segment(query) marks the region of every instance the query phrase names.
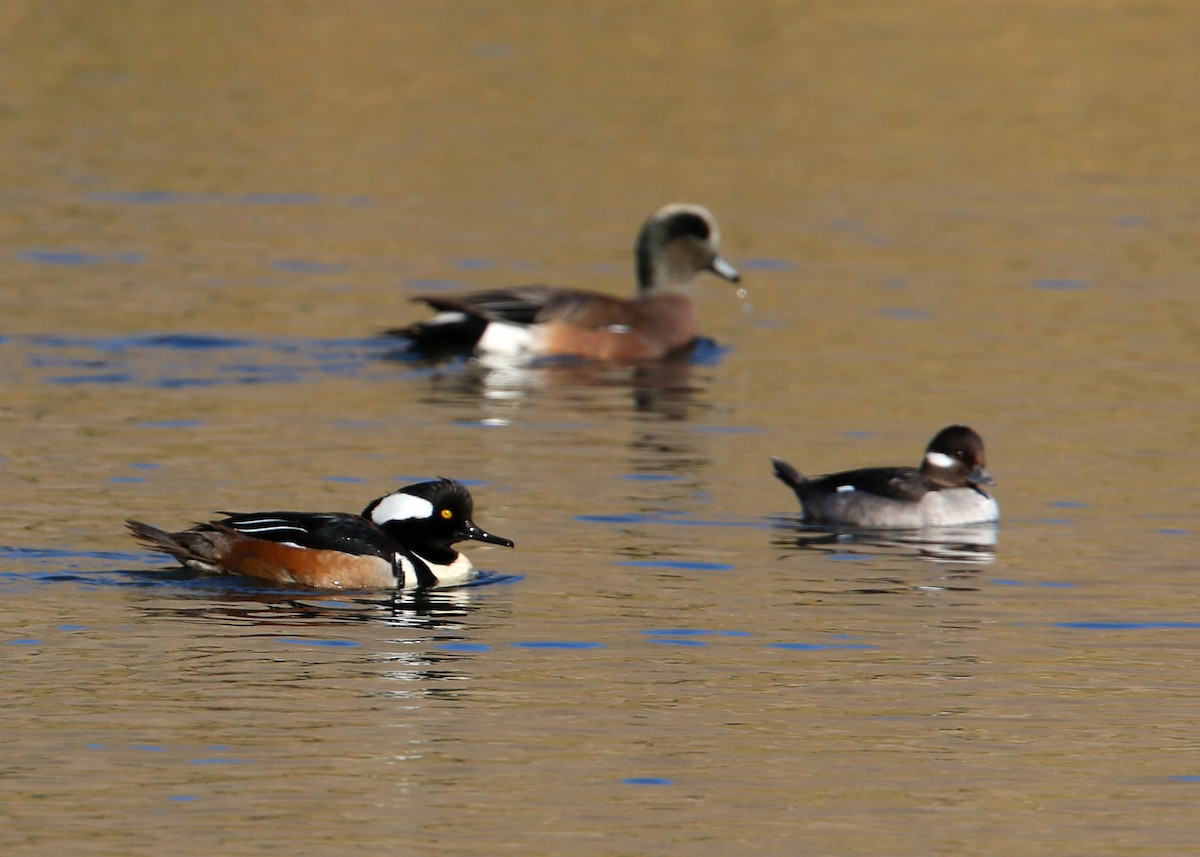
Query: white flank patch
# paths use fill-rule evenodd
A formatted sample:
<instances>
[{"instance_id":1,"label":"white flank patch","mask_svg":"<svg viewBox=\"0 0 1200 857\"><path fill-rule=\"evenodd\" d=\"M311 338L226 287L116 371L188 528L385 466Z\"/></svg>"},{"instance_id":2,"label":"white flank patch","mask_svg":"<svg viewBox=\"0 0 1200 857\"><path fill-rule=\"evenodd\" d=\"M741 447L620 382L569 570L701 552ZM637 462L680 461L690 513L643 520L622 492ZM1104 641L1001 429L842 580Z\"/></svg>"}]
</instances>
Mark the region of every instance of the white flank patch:
<instances>
[{"instance_id":1,"label":"white flank patch","mask_svg":"<svg viewBox=\"0 0 1200 857\"><path fill-rule=\"evenodd\" d=\"M534 350L540 339L539 333L529 326L497 322L488 324L477 345L477 349L483 353L508 356L522 356Z\"/></svg>"},{"instance_id":2,"label":"white flank patch","mask_svg":"<svg viewBox=\"0 0 1200 857\"><path fill-rule=\"evenodd\" d=\"M384 498L372 511L372 520L377 524L381 525L391 521L414 519L423 519L432 517L434 509L433 504L425 499L401 492L397 492Z\"/></svg>"},{"instance_id":3,"label":"white flank patch","mask_svg":"<svg viewBox=\"0 0 1200 857\"><path fill-rule=\"evenodd\" d=\"M943 453L937 452L929 452L925 454L925 459L931 466L946 469L953 468L956 464L956 459Z\"/></svg>"},{"instance_id":4,"label":"white flank patch","mask_svg":"<svg viewBox=\"0 0 1200 857\"><path fill-rule=\"evenodd\" d=\"M605 327L606 331L621 334L628 333L632 330L630 326L623 324L613 324Z\"/></svg>"},{"instance_id":5,"label":"white flank patch","mask_svg":"<svg viewBox=\"0 0 1200 857\"><path fill-rule=\"evenodd\" d=\"M837 493L851 493L856 491L856 488L852 485L841 485L836 488Z\"/></svg>"}]
</instances>

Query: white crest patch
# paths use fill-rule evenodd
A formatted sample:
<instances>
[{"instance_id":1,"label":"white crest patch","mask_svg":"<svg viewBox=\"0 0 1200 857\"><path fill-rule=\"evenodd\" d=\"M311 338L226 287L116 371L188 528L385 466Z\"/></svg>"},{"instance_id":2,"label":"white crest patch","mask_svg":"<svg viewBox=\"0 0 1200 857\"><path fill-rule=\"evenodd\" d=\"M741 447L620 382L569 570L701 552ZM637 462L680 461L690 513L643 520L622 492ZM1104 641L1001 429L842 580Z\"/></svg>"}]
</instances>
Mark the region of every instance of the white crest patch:
<instances>
[{"instance_id":1,"label":"white crest patch","mask_svg":"<svg viewBox=\"0 0 1200 857\"><path fill-rule=\"evenodd\" d=\"M947 469L953 468L956 464L956 459L943 453L937 452L926 452L925 459L927 463L936 468Z\"/></svg>"},{"instance_id":2,"label":"white crest patch","mask_svg":"<svg viewBox=\"0 0 1200 857\"><path fill-rule=\"evenodd\" d=\"M372 510L371 519L377 524L384 524L390 521L430 518L433 514L434 508L433 504L425 499L401 492L397 492L386 497Z\"/></svg>"},{"instance_id":3,"label":"white crest patch","mask_svg":"<svg viewBox=\"0 0 1200 857\"><path fill-rule=\"evenodd\" d=\"M841 485L836 488L837 493L851 493L856 491L855 486L851 485Z\"/></svg>"}]
</instances>

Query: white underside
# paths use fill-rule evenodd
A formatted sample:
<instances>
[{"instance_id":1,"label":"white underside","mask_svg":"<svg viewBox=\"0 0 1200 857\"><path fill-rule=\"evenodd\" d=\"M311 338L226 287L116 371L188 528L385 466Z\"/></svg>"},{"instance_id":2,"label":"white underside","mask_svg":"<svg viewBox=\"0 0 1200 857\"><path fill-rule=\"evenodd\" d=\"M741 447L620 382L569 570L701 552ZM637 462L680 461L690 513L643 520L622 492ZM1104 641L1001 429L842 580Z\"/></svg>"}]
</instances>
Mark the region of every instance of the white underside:
<instances>
[{"instance_id":1,"label":"white underside","mask_svg":"<svg viewBox=\"0 0 1200 857\"><path fill-rule=\"evenodd\" d=\"M999 520L1000 514L995 499L968 488L929 491L919 502L902 501L864 492L841 492L805 501L805 509L808 517L822 522L844 524L864 528L913 529L993 523Z\"/></svg>"}]
</instances>

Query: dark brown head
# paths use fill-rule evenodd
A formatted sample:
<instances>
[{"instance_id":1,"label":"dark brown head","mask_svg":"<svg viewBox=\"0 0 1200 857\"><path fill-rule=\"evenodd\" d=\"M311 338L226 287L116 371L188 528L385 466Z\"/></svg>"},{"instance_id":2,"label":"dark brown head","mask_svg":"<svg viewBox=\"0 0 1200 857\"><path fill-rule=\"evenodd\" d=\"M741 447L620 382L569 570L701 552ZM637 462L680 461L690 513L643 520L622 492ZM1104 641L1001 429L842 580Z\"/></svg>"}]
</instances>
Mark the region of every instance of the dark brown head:
<instances>
[{"instance_id":1,"label":"dark brown head","mask_svg":"<svg viewBox=\"0 0 1200 857\"><path fill-rule=\"evenodd\" d=\"M952 425L941 430L930 442L926 449L920 468L922 473L941 488L977 487L995 484L993 479L986 471L984 445L981 437L968 426Z\"/></svg>"}]
</instances>

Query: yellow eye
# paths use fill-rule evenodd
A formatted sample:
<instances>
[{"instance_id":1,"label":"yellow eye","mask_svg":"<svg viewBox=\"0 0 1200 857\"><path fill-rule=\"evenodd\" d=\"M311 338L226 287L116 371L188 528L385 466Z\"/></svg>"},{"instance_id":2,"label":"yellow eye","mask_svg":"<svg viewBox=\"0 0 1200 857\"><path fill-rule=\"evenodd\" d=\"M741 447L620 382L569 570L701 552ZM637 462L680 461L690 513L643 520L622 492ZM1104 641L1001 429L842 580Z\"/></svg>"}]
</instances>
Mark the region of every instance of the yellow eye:
<instances>
[{"instance_id":1,"label":"yellow eye","mask_svg":"<svg viewBox=\"0 0 1200 857\"><path fill-rule=\"evenodd\" d=\"M442 509L440 512L441 517L444 519L450 519L454 513L449 509Z\"/></svg>"}]
</instances>

